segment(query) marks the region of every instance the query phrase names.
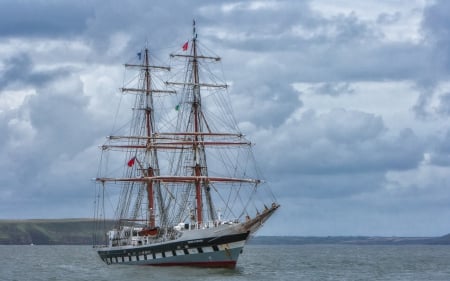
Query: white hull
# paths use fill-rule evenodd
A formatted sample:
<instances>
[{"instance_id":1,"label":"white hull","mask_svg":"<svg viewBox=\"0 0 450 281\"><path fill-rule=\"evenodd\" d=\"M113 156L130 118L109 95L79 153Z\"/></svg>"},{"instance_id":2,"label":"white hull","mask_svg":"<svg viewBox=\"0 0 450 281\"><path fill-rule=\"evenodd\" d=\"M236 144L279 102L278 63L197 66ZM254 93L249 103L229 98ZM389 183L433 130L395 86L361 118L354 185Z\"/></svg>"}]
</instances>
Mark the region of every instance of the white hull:
<instances>
[{"instance_id":1,"label":"white hull","mask_svg":"<svg viewBox=\"0 0 450 281\"><path fill-rule=\"evenodd\" d=\"M220 236L213 236L199 237L200 231L195 231L198 235L188 235L185 237L165 242L142 246L133 246L111 247L98 248L97 250L102 260L108 264L150 265L169 266L177 265L234 268L250 232L236 234L232 234Z\"/></svg>"},{"instance_id":2,"label":"white hull","mask_svg":"<svg viewBox=\"0 0 450 281\"><path fill-rule=\"evenodd\" d=\"M279 206L274 204L272 208L268 209L257 217L242 223L220 225L210 228L198 229L181 231L181 235L176 239L161 242L136 245L113 246L96 248L104 263L111 264L147 265L170 266L191 266L214 267L221 267L234 268L246 242L250 234L255 232L273 213ZM130 240L136 242L136 237L131 237ZM147 239L141 237L139 241Z\"/></svg>"}]
</instances>

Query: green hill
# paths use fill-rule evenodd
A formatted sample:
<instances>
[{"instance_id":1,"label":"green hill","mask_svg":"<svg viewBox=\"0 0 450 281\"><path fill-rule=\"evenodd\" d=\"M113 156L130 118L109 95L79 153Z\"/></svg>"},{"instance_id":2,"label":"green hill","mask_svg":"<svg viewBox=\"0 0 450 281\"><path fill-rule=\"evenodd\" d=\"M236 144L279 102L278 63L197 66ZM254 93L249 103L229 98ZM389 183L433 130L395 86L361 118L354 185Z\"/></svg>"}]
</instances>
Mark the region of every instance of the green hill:
<instances>
[{"instance_id":1,"label":"green hill","mask_svg":"<svg viewBox=\"0 0 450 281\"><path fill-rule=\"evenodd\" d=\"M95 221L88 219L63 219L59 220L0 220L0 244L14 244L18 245L23 244L42 244L53 245L60 244L87 245L92 244L95 225Z\"/></svg>"}]
</instances>

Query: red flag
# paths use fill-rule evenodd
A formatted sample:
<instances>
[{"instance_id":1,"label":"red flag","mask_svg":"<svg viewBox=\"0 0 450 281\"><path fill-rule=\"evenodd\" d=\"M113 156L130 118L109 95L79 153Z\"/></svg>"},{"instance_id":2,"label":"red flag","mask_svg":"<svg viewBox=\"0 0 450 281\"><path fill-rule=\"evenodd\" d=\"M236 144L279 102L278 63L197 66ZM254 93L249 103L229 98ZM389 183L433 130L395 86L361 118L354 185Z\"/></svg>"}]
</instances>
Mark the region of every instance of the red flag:
<instances>
[{"instance_id":1,"label":"red flag","mask_svg":"<svg viewBox=\"0 0 450 281\"><path fill-rule=\"evenodd\" d=\"M188 47L188 41L185 43L184 44L182 47L182 50L185 51L187 51Z\"/></svg>"},{"instance_id":2,"label":"red flag","mask_svg":"<svg viewBox=\"0 0 450 281\"><path fill-rule=\"evenodd\" d=\"M127 167L132 167L134 165L136 157L134 157L130 159L127 164L129 166Z\"/></svg>"}]
</instances>

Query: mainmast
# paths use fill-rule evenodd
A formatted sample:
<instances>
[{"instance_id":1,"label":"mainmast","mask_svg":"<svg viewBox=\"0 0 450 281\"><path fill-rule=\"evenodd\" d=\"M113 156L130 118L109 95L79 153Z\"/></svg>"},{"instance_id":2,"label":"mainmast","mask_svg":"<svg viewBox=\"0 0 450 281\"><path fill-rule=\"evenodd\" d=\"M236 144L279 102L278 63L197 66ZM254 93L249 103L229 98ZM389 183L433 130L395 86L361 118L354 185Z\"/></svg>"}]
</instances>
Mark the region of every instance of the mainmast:
<instances>
[{"instance_id":1,"label":"mainmast","mask_svg":"<svg viewBox=\"0 0 450 281\"><path fill-rule=\"evenodd\" d=\"M192 107L194 118L194 143L193 147L194 157L194 173L195 177L200 177L202 173L202 168L200 164L200 153L204 153L204 147L200 147L199 142L199 138L200 126L199 122L200 118L199 113L200 112L201 100L199 82L199 76L197 54L197 46L196 42L197 36L195 28L195 19L193 22L193 37L192 41L193 57L192 67L193 69L192 73L193 77L193 96ZM202 193L201 184L200 180L196 180L195 183L196 209L196 218L198 223L201 224L203 221L203 210Z\"/></svg>"},{"instance_id":2,"label":"mainmast","mask_svg":"<svg viewBox=\"0 0 450 281\"><path fill-rule=\"evenodd\" d=\"M206 203L210 220L216 220L216 215L211 197L210 188L211 179L208 175L206 159L205 147L213 145L236 145L239 143L233 142L215 142L205 141L205 137L217 136L217 134L212 132L208 124L202 111L202 107L201 88L226 88L226 85L220 85L213 83L202 83L200 80L199 60L208 60L219 61L220 57L210 57L199 54L196 29L195 21L193 21L193 34L191 44L191 51L189 55L175 54L170 55L173 57L186 57L189 61L189 75L184 83L178 83L168 82L168 84L177 85L183 85L188 92L184 92L187 96L186 104L190 105L189 116L188 121L185 128L179 128L186 131L187 135L191 135L190 141L191 145L192 160L192 171L190 175L195 192L195 220L200 226L204 221L204 199ZM231 183L235 179L229 179Z\"/></svg>"},{"instance_id":3,"label":"mainmast","mask_svg":"<svg viewBox=\"0 0 450 281\"><path fill-rule=\"evenodd\" d=\"M153 106L153 102L152 95L150 95L151 84L150 69L149 58L148 54L148 50L146 47L144 55L145 82L146 96L145 115L146 127L147 145L151 144L152 139L150 138L152 134L154 129ZM155 227L154 199L153 181L148 181L147 184L148 215L148 225L151 229ZM157 154L154 148L150 152L150 164L146 171L147 176L151 177L155 175L154 172L154 167L158 168L158 163Z\"/></svg>"}]
</instances>

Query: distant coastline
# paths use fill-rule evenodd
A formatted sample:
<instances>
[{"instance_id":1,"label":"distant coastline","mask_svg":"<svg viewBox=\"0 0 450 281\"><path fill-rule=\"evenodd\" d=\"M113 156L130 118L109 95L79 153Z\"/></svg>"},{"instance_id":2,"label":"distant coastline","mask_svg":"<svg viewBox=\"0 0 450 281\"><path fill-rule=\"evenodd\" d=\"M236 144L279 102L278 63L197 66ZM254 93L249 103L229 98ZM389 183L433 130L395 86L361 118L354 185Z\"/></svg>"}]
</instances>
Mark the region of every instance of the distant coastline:
<instances>
[{"instance_id":1,"label":"distant coastline","mask_svg":"<svg viewBox=\"0 0 450 281\"><path fill-rule=\"evenodd\" d=\"M95 227L95 222L90 219L30 219L26 220L0 220L0 245L92 245L92 239ZM370 245L450 245L450 234L439 237L384 237L362 236L339 236L317 237L289 236L255 236L249 242L249 244L256 245L297 245L320 244Z\"/></svg>"},{"instance_id":2,"label":"distant coastline","mask_svg":"<svg viewBox=\"0 0 450 281\"><path fill-rule=\"evenodd\" d=\"M92 243L95 226L95 221L91 219L29 219L25 220L0 220L0 244L3 245L86 245L91 245Z\"/></svg>"},{"instance_id":3,"label":"distant coastline","mask_svg":"<svg viewBox=\"0 0 450 281\"><path fill-rule=\"evenodd\" d=\"M438 237L392 237L370 236L338 236L316 237L292 236L258 236L251 240L250 239L250 244L266 245L278 245L276 244L291 245L335 244L346 245L450 245L450 234Z\"/></svg>"}]
</instances>

